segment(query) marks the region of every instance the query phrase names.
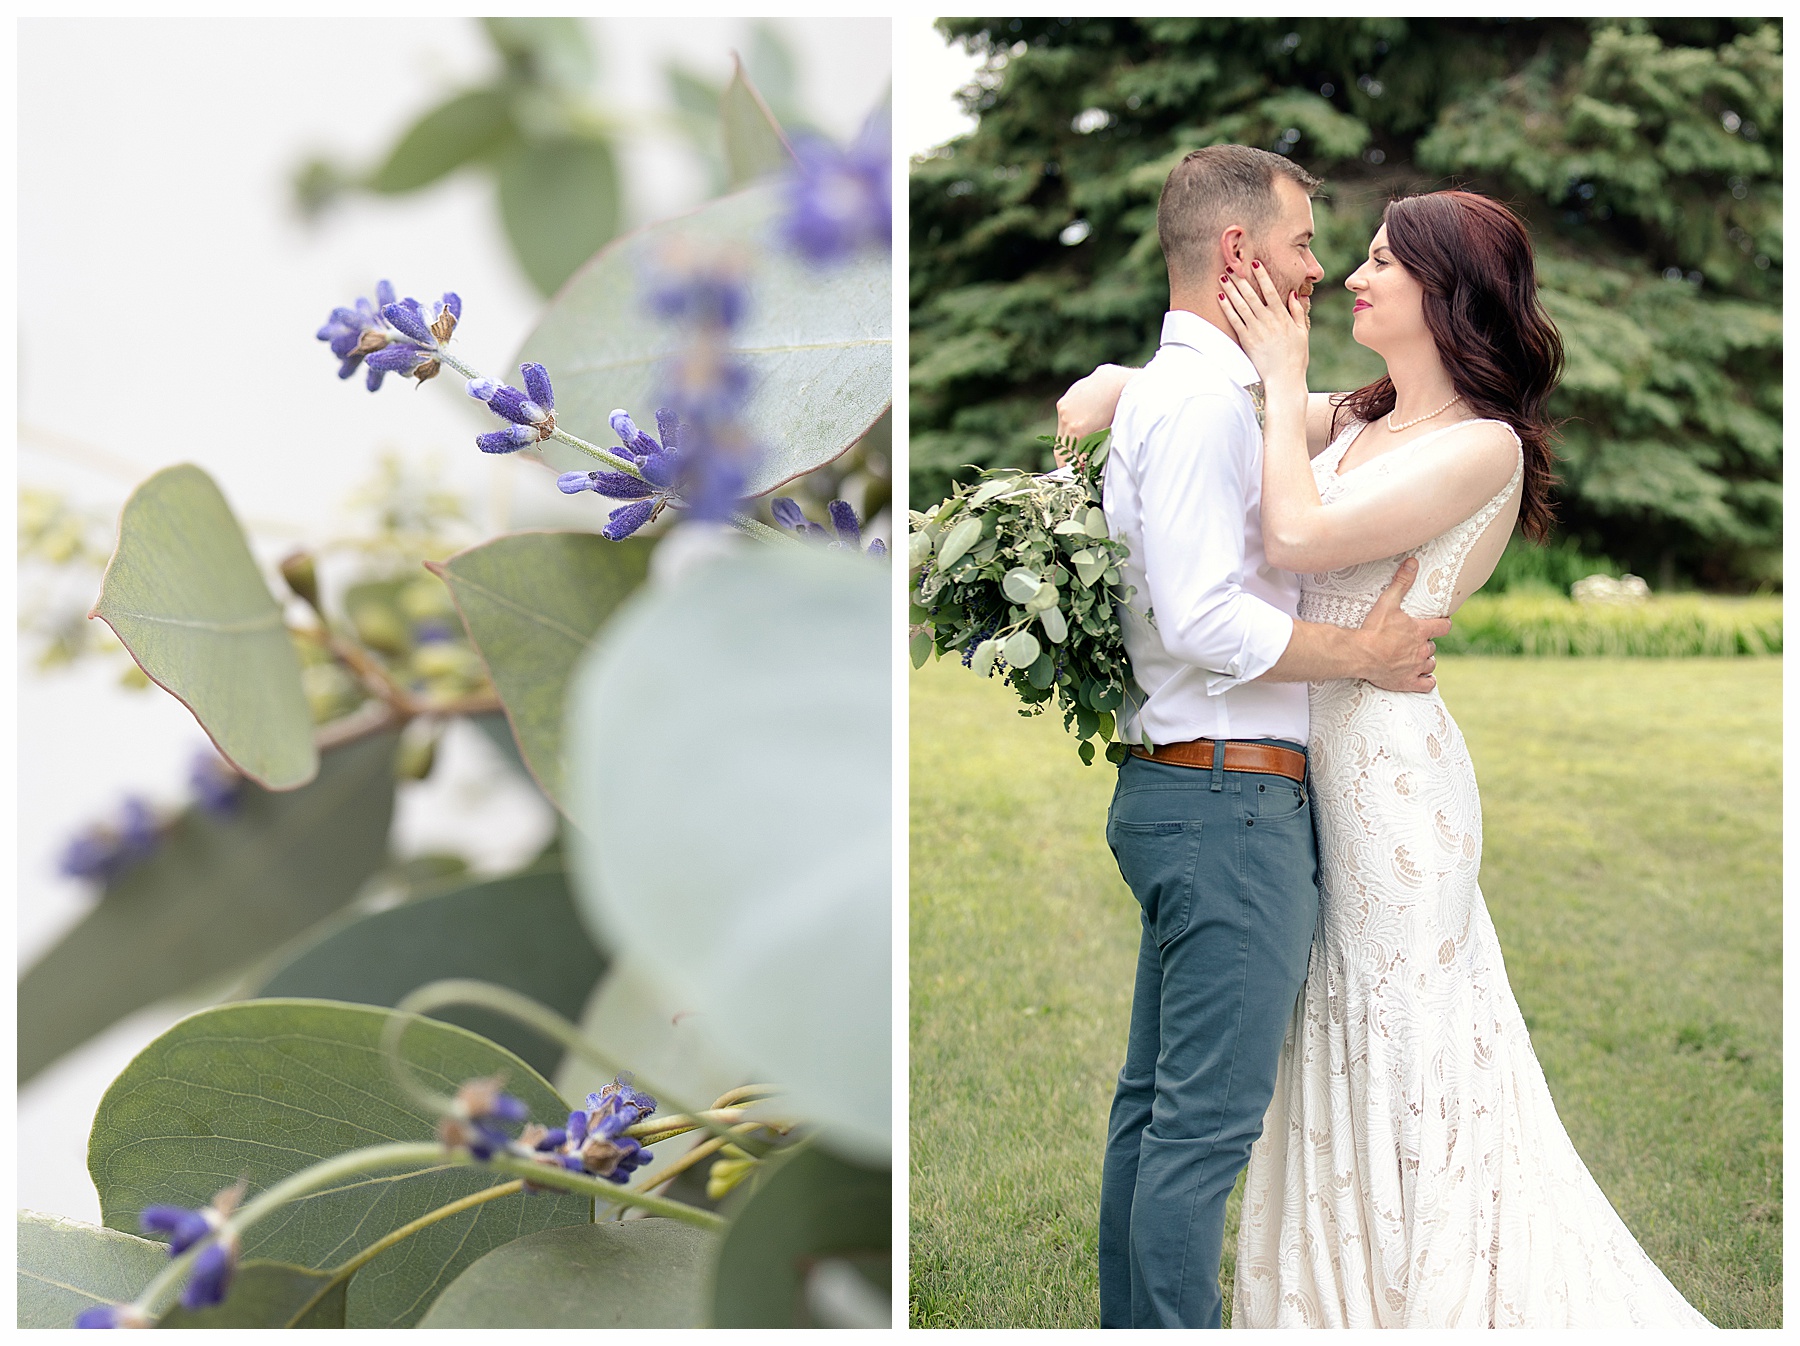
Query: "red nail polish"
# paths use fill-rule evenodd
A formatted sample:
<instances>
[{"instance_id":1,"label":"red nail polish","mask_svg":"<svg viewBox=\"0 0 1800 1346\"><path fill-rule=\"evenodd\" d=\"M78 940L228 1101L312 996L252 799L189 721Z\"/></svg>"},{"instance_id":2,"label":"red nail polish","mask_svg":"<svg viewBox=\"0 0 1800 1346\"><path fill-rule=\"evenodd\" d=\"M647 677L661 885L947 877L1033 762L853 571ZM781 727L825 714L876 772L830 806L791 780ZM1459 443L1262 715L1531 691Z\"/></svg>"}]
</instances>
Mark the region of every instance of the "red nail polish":
<instances>
[{"instance_id":1,"label":"red nail polish","mask_svg":"<svg viewBox=\"0 0 1800 1346\"><path fill-rule=\"evenodd\" d=\"M1260 268L1260 262L1256 260L1252 260L1252 268Z\"/></svg>"},{"instance_id":2,"label":"red nail polish","mask_svg":"<svg viewBox=\"0 0 1800 1346\"><path fill-rule=\"evenodd\" d=\"M1225 295L1221 292L1217 297L1219 302L1223 303L1225 299Z\"/></svg>"}]
</instances>

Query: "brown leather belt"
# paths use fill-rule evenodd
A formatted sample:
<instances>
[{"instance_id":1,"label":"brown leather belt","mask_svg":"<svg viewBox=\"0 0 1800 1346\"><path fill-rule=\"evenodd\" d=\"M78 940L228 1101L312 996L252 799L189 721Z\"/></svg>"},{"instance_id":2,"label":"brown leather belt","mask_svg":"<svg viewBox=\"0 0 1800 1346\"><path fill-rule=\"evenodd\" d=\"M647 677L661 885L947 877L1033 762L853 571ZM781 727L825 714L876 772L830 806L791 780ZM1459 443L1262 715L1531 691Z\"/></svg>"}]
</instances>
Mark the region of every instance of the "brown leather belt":
<instances>
[{"instance_id":1,"label":"brown leather belt","mask_svg":"<svg viewBox=\"0 0 1800 1346\"><path fill-rule=\"evenodd\" d=\"M1306 755L1297 750L1250 742L1225 741L1223 770L1277 775L1304 783L1306 772ZM1135 745L1130 751L1140 758L1169 764L1211 770L1214 760L1214 740L1202 739L1158 746L1151 752Z\"/></svg>"}]
</instances>

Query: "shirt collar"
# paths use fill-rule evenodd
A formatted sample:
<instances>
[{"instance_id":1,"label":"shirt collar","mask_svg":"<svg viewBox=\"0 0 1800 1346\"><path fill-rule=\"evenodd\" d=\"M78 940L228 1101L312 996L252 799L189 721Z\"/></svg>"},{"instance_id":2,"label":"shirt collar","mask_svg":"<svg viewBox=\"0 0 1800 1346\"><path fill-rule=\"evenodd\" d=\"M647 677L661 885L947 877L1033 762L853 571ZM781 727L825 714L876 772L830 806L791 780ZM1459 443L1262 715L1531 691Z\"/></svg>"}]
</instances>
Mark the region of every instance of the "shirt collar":
<instances>
[{"instance_id":1,"label":"shirt collar","mask_svg":"<svg viewBox=\"0 0 1800 1346\"><path fill-rule=\"evenodd\" d=\"M1261 379L1253 364L1239 345L1215 326L1194 313L1184 310L1171 310L1165 314L1161 337L1161 346L1178 345L1188 347L1216 366L1239 386L1246 387L1260 383Z\"/></svg>"}]
</instances>

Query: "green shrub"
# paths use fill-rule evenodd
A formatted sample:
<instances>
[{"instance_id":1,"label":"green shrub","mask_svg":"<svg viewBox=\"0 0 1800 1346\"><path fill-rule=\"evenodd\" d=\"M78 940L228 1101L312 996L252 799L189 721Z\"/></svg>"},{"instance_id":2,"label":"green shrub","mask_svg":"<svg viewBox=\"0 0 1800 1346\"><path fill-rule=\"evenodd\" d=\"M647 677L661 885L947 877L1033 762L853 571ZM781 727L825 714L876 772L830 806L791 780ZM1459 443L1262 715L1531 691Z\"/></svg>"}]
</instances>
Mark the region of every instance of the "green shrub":
<instances>
[{"instance_id":1,"label":"green shrub","mask_svg":"<svg viewBox=\"0 0 1800 1346\"><path fill-rule=\"evenodd\" d=\"M1455 615L1451 633L1437 642L1440 653L1493 655L1683 657L1781 654L1782 648L1782 607L1779 595L1738 598L1691 594L1657 597L1638 603L1581 603L1543 588L1521 587L1505 593L1473 595Z\"/></svg>"},{"instance_id":2,"label":"green shrub","mask_svg":"<svg viewBox=\"0 0 1800 1346\"><path fill-rule=\"evenodd\" d=\"M1605 557L1587 554L1573 538L1562 538L1547 546L1540 546L1515 533L1482 591L1486 595L1532 589L1553 591L1566 596L1575 582L1590 575L1602 574L1617 578L1625 572L1619 564Z\"/></svg>"}]
</instances>

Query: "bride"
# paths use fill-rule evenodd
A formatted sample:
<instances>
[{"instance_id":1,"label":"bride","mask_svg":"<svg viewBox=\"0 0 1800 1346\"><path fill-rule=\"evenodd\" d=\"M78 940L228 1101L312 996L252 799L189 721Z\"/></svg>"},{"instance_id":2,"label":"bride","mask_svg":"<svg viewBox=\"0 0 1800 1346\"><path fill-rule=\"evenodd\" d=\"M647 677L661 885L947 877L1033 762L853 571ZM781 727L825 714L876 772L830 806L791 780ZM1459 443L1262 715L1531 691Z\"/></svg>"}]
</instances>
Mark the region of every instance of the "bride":
<instances>
[{"instance_id":1,"label":"bride","mask_svg":"<svg viewBox=\"0 0 1800 1346\"><path fill-rule=\"evenodd\" d=\"M1438 694L1393 694L1356 680L1311 685L1311 772L1320 861L1320 912L1304 988L1287 1032L1273 1098L1249 1162L1236 1265L1232 1326L1441 1327L1708 1326L1640 1249L1582 1163L1559 1121L1512 992L1478 883L1481 806L1465 741ZM1354 339L1386 358L1388 376L1349 394L1308 394L1306 306L1276 292L1265 269L1221 278L1221 303L1265 385L1262 533L1269 563L1301 574L1300 620L1358 627L1404 556L1417 557L1420 577L1403 603L1412 616L1448 616L1490 576L1515 526L1541 542L1550 525L1551 427L1544 406L1560 372L1561 341L1538 301L1529 234L1510 210L1481 195L1451 190L1393 201L1361 267L1351 277ZM1061 437L1104 428L1132 371L1108 365L1073 387L1059 405Z\"/></svg>"}]
</instances>

